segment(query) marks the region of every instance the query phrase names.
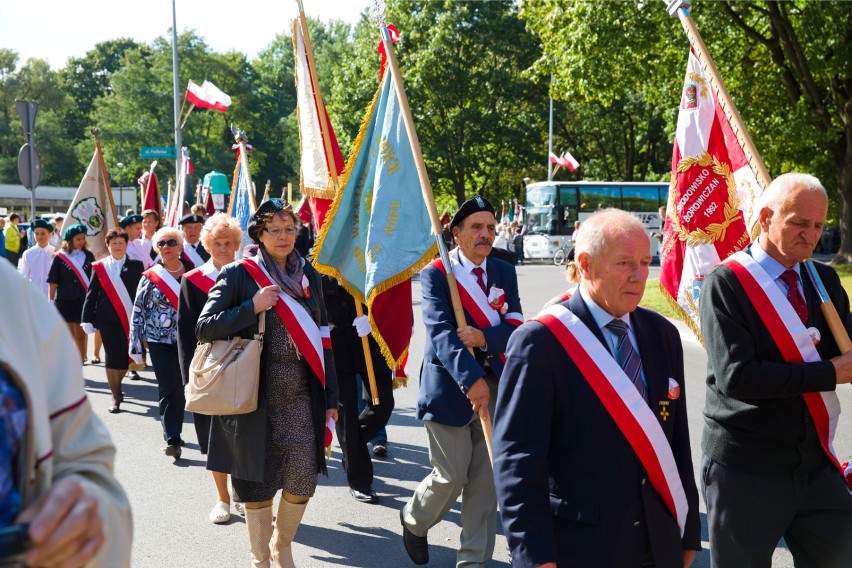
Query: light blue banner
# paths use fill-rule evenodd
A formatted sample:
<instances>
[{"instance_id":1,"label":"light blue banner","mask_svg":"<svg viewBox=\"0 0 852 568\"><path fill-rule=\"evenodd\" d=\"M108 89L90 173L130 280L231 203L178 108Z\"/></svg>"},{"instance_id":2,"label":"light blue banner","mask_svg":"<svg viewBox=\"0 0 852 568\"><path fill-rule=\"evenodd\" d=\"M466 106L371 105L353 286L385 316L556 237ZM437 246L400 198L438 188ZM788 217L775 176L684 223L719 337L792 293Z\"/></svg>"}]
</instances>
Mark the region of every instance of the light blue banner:
<instances>
[{"instance_id":1,"label":"light blue banner","mask_svg":"<svg viewBox=\"0 0 852 568\"><path fill-rule=\"evenodd\" d=\"M317 243L316 262L320 271L336 277L355 296L369 305L376 295L408 278L432 258L434 241L428 210L423 200L422 191L398 96L392 84L390 72L386 74L363 124L342 180L343 187L336 197Z\"/></svg>"}]
</instances>

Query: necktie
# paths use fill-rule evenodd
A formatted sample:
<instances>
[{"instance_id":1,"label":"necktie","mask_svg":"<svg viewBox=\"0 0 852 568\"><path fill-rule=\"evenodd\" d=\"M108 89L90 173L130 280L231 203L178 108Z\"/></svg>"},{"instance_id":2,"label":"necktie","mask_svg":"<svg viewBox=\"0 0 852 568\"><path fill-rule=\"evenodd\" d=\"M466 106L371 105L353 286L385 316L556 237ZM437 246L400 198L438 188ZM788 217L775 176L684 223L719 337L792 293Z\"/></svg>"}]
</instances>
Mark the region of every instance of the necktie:
<instances>
[{"instance_id":1,"label":"necktie","mask_svg":"<svg viewBox=\"0 0 852 568\"><path fill-rule=\"evenodd\" d=\"M485 283L483 278L484 270L480 267L473 267L472 271L476 277L477 282L479 286L486 295L488 295L486 289Z\"/></svg>"},{"instance_id":2,"label":"necktie","mask_svg":"<svg viewBox=\"0 0 852 568\"><path fill-rule=\"evenodd\" d=\"M627 376L633 383L642 398L647 401L646 391L641 376L641 361L639 356L633 347L628 335L628 326L622 319L612 319L605 327L613 333L617 337L616 352L617 360Z\"/></svg>"},{"instance_id":3,"label":"necktie","mask_svg":"<svg viewBox=\"0 0 852 568\"><path fill-rule=\"evenodd\" d=\"M801 320L803 324L806 324L808 319L808 307L798 287L799 276L793 269L787 269L780 277L788 286L787 298Z\"/></svg>"}]
</instances>

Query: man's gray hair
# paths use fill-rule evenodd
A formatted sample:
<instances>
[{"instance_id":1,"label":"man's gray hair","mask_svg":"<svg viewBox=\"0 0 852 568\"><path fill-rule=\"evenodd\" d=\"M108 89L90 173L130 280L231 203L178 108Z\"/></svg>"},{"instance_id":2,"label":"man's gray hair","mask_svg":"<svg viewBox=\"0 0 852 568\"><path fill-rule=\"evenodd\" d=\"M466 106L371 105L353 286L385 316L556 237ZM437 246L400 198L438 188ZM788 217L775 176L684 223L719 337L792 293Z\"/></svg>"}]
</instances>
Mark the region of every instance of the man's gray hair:
<instances>
[{"instance_id":1,"label":"man's gray hair","mask_svg":"<svg viewBox=\"0 0 852 568\"><path fill-rule=\"evenodd\" d=\"M575 243L575 258L586 252L591 258L596 258L607 252L608 242L607 233L640 231L645 234L645 228L641 221L635 215L617 208L607 208L596 212L583 221L578 231Z\"/></svg>"},{"instance_id":2,"label":"man's gray hair","mask_svg":"<svg viewBox=\"0 0 852 568\"><path fill-rule=\"evenodd\" d=\"M765 208L769 208L774 214L785 210L791 194L794 189L800 189L811 192L819 192L827 198L827 193L819 179L812 175L808 174L791 172L782 175L774 179L767 188L760 200L760 206L758 210Z\"/></svg>"}]
</instances>

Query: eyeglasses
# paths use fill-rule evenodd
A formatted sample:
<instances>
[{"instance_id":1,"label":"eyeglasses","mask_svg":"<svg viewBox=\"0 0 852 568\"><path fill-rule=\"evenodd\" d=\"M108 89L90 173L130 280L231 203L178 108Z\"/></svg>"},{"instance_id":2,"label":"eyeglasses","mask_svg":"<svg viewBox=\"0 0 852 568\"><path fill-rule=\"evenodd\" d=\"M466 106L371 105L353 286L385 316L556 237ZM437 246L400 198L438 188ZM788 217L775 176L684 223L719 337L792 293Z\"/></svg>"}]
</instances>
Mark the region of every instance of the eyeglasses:
<instances>
[{"instance_id":1,"label":"eyeglasses","mask_svg":"<svg viewBox=\"0 0 852 568\"><path fill-rule=\"evenodd\" d=\"M297 231L294 227L280 228L276 227L271 229L265 229L266 232L273 237L277 238L281 236L282 234L291 237L295 235Z\"/></svg>"},{"instance_id":2,"label":"eyeglasses","mask_svg":"<svg viewBox=\"0 0 852 568\"><path fill-rule=\"evenodd\" d=\"M159 248L170 247L175 247L179 245L179 241L173 238L172 239L166 240L161 240L157 242L157 247Z\"/></svg>"}]
</instances>

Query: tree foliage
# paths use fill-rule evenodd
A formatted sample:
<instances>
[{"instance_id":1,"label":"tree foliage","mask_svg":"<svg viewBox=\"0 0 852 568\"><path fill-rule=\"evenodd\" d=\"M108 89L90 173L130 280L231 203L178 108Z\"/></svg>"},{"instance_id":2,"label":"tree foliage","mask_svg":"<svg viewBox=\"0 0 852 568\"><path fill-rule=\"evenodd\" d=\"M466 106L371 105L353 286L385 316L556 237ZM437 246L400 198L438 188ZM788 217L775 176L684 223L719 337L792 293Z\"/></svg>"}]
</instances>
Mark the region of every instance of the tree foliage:
<instances>
[{"instance_id":1,"label":"tree foliage","mask_svg":"<svg viewBox=\"0 0 852 568\"><path fill-rule=\"evenodd\" d=\"M451 206L477 192L495 200L520 194L522 178L543 179L546 175L548 93L554 97L554 152L570 151L582 164L577 172L557 174L568 179L655 180L667 178L688 44L680 25L659 0L634 0L616 3L587 0L498 0L487 2L456 2L449 0L388 0L386 20L397 25L403 38L395 49L437 202ZM691 12L771 174L795 170L812 172L823 180L831 195L831 218L845 229L841 258L852 259L852 254L852 147L852 19L845 1L694 1ZM42 158L45 184L77 185L92 152L89 127L98 126L109 171L126 185L150 165L137 157L139 146L171 146L174 135L171 36L144 45L125 38L102 42L55 72L42 60L21 61L13 50L0 48L0 183L17 182L16 153L24 141L14 104L16 97L40 102L35 142ZM234 100L227 113L195 109L182 131L199 175L215 169L230 175L234 165L230 124L246 130L253 148L250 163L259 194L269 179L276 194L291 182L298 187L299 151L291 28L288 24L253 61L238 53L216 53L192 30L179 35L180 86L209 79ZM308 22L317 63L319 82L345 157L348 153L379 80L378 30L365 13L357 24ZM164 161L158 170L171 178L174 164Z\"/></svg>"}]
</instances>

